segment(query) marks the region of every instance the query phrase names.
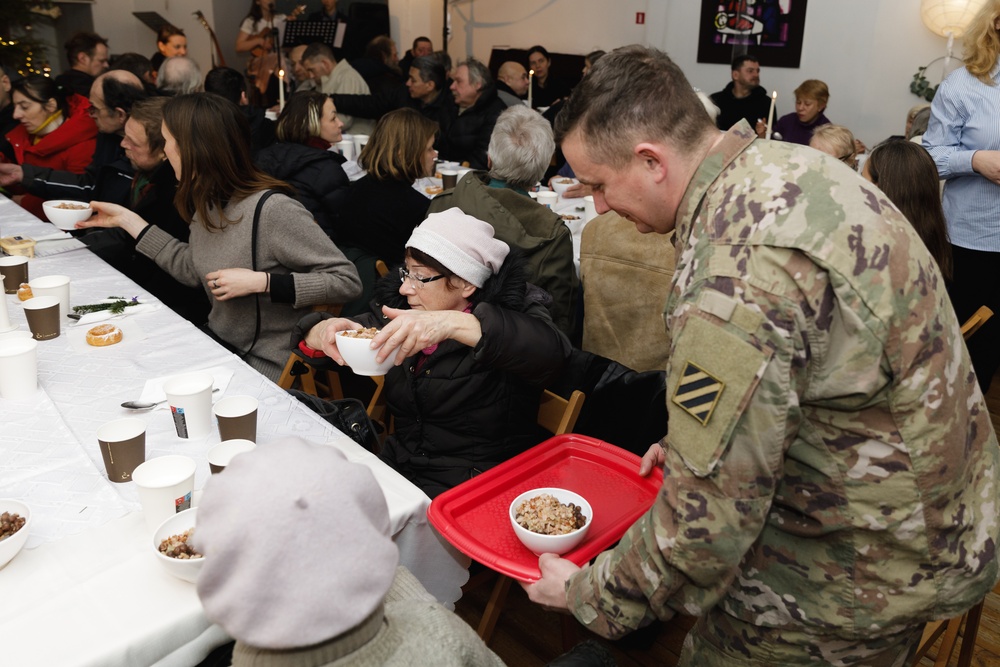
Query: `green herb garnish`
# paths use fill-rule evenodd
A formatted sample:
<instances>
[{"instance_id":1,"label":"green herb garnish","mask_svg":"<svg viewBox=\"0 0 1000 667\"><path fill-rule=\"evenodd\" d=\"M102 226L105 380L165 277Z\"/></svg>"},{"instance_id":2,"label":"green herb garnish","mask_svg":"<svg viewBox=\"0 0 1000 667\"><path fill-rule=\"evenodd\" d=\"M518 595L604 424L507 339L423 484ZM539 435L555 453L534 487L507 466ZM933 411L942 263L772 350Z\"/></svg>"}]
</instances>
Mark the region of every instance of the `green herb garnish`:
<instances>
[{"instance_id":1,"label":"green herb garnish","mask_svg":"<svg viewBox=\"0 0 1000 667\"><path fill-rule=\"evenodd\" d=\"M127 307L140 305L137 295L128 300L124 297L118 296L110 296L107 298L115 301L106 303L75 306L71 309L76 313L83 314L104 311L109 311L114 314L121 314Z\"/></svg>"}]
</instances>

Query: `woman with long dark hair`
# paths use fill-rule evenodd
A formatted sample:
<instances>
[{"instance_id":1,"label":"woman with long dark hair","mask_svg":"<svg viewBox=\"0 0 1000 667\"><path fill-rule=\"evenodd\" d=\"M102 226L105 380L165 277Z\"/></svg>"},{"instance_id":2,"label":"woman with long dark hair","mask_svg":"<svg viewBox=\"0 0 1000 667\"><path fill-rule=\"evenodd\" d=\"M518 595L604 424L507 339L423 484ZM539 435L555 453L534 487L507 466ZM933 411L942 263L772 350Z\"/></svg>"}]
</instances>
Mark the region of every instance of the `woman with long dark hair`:
<instances>
[{"instance_id":1,"label":"woman with long dark hair","mask_svg":"<svg viewBox=\"0 0 1000 667\"><path fill-rule=\"evenodd\" d=\"M913 226L936 261L945 279L950 281L952 277L952 255L945 216L942 208L937 171L933 160L923 147L910 141L892 140L875 147L863 167L862 175L881 189L906 217Z\"/></svg>"},{"instance_id":2,"label":"woman with long dark hair","mask_svg":"<svg viewBox=\"0 0 1000 667\"><path fill-rule=\"evenodd\" d=\"M14 82L11 87L13 117L21 123L6 135L17 163L49 168L78 174L83 173L91 162L96 145L97 126L89 114L92 107L86 98L64 90L50 78L39 75L31 75ZM30 194L19 195L18 203L36 216L45 219L41 197Z\"/></svg>"},{"instance_id":3,"label":"woman with long dark hair","mask_svg":"<svg viewBox=\"0 0 1000 667\"><path fill-rule=\"evenodd\" d=\"M247 120L235 105L216 94L198 93L177 96L165 105L163 125L164 151L179 181L174 203L181 216L190 223L190 243L183 243L120 205L92 202L97 215L78 227L120 227L137 239L137 249L181 282L191 286L202 285L212 302L208 324L210 331L269 379L277 379L287 356L287 338L297 320L313 305L342 303L357 296L361 286L355 269L313 220L308 211L290 196L290 186L259 171L249 158L250 132Z\"/></svg>"}]
</instances>

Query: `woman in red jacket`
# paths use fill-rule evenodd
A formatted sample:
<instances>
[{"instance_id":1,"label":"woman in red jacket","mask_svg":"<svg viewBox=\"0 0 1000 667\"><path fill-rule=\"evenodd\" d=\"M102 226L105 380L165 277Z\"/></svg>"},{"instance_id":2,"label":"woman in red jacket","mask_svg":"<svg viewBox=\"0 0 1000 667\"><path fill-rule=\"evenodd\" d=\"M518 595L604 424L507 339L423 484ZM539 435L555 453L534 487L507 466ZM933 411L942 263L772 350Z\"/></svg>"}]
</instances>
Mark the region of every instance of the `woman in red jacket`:
<instances>
[{"instance_id":1,"label":"woman in red jacket","mask_svg":"<svg viewBox=\"0 0 1000 667\"><path fill-rule=\"evenodd\" d=\"M27 164L76 173L83 173L92 160L96 144L97 126L89 114L90 103L86 98L64 91L48 77L33 75L12 83L13 116L21 123L6 135L18 164ZM46 219L42 207L42 199L29 193L14 198L21 206L42 219Z\"/></svg>"}]
</instances>

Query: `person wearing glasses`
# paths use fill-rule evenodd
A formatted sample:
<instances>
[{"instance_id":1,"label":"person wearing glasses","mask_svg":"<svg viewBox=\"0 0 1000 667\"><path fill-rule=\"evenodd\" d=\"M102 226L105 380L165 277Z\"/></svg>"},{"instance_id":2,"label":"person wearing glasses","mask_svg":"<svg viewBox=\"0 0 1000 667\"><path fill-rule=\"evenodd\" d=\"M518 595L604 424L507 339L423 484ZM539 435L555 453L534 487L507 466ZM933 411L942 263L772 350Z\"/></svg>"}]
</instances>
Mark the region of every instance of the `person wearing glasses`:
<instances>
[{"instance_id":1,"label":"person wearing glasses","mask_svg":"<svg viewBox=\"0 0 1000 667\"><path fill-rule=\"evenodd\" d=\"M292 342L318 366L344 363L336 344L336 332L364 327L381 328L371 343L380 361L391 357L396 365L385 375L385 393L395 429L385 442L379 457L432 497L540 443L545 437L537 425L538 401L544 387L562 371L571 349L568 339L554 326L548 311L525 280L523 261L517 251L495 237L492 226L454 208L430 215L408 238L404 265L378 282L371 312L349 319L314 312L301 320L293 333Z\"/></svg>"},{"instance_id":2,"label":"person wearing glasses","mask_svg":"<svg viewBox=\"0 0 1000 667\"><path fill-rule=\"evenodd\" d=\"M133 104L148 97L142 82L134 73L123 70L113 70L97 77L90 89L89 105L84 104L84 115L89 114L91 120L83 119L91 126L96 126L96 143L90 142L89 149L74 146L73 150L83 154L89 151L82 170L25 161L21 164L0 163L0 187L19 186L40 200L61 199L88 201L95 198L126 205L133 182L132 168L121 145Z\"/></svg>"},{"instance_id":3,"label":"person wearing glasses","mask_svg":"<svg viewBox=\"0 0 1000 667\"><path fill-rule=\"evenodd\" d=\"M97 127L88 114L89 103L86 98L66 91L51 79L41 75L30 75L12 83L13 118L20 123L6 135L17 165L29 165L67 171L78 174L84 172L91 161L96 145ZM31 193L15 194L15 201L42 220L46 219L42 207L43 198Z\"/></svg>"}]
</instances>

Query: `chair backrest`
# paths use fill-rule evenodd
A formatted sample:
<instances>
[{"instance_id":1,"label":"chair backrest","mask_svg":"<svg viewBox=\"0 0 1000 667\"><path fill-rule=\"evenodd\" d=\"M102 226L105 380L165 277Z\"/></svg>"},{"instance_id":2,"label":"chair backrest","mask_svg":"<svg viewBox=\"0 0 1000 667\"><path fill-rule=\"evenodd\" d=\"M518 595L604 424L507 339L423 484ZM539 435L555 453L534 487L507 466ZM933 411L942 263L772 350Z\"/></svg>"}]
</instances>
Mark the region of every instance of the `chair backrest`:
<instances>
[{"instance_id":1,"label":"chair backrest","mask_svg":"<svg viewBox=\"0 0 1000 667\"><path fill-rule=\"evenodd\" d=\"M568 433L572 431L580 414L585 397L584 393L575 389L568 400L548 390L544 390L539 404L538 423L541 427L557 435Z\"/></svg>"},{"instance_id":2,"label":"chair backrest","mask_svg":"<svg viewBox=\"0 0 1000 667\"><path fill-rule=\"evenodd\" d=\"M389 273L389 269L386 263L383 260L379 259L375 263L375 268L377 273L379 277L383 277Z\"/></svg>"},{"instance_id":3,"label":"chair backrest","mask_svg":"<svg viewBox=\"0 0 1000 667\"><path fill-rule=\"evenodd\" d=\"M993 311L988 307L984 305L979 308L965 323L963 323L960 329L964 339L968 340L975 332L993 316Z\"/></svg>"}]
</instances>

